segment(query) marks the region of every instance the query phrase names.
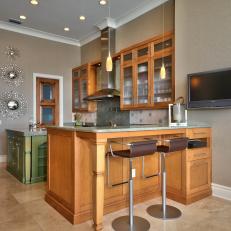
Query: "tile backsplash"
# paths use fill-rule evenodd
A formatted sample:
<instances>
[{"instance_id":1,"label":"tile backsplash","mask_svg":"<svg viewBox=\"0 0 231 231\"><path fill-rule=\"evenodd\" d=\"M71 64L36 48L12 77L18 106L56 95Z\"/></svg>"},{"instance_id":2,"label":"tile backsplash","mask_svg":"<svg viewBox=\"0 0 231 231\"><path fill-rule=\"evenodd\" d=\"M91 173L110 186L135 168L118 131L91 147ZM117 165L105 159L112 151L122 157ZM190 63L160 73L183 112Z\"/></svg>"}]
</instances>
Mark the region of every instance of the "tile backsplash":
<instances>
[{"instance_id":1,"label":"tile backsplash","mask_svg":"<svg viewBox=\"0 0 231 231\"><path fill-rule=\"evenodd\" d=\"M168 121L168 111L164 109L162 110L141 110L131 111L130 116L130 123L133 124L166 124Z\"/></svg>"},{"instance_id":2,"label":"tile backsplash","mask_svg":"<svg viewBox=\"0 0 231 231\"><path fill-rule=\"evenodd\" d=\"M160 110L142 110L130 111L130 124L164 124L168 123L168 110L164 109ZM97 119L97 113L95 112L93 113L82 113L82 121L85 122L89 122L96 123Z\"/></svg>"}]
</instances>

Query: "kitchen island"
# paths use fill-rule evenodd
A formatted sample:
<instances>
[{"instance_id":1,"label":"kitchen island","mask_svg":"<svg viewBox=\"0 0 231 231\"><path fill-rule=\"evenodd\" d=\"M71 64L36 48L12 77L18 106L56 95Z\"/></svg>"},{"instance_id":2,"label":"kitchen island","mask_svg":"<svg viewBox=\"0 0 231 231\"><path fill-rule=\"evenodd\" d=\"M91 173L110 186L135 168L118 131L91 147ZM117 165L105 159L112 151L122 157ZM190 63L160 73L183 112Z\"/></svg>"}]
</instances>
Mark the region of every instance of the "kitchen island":
<instances>
[{"instance_id":1,"label":"kitchen island","mask_svg":"<svg viewBox=\"0 0 231 231\"><path fill-rule=\"evenodd\" d=\"M113 149L123 149L127 147L121 144L148 138L162 140L177 137L187 137L191 139L197 139L206 143L205 147L184 150L173 153L166 158L167 178L167 197L185 204L188 204L205 197L211 195L211 129L205 125L193 125L185 127L175 127L147 125L133 126L112 128L108 127L70 127L66 126L62 127L48 127L48 173L47 192L45 198L48 203L56 209L72 223L75 224L83 222L90 219L93 219L95 230L103 230L103 215L120 209L128 206L128 184L119 184L128 180L128 160L120 158L107 157L108 148L108 144L112 143ZM134 167L136 170L136 176L134 180L134 197L135 203L141 202L160 196L159 156L156 152L154 155L134 159ZM113 143L118 140L120 144Z\"/></svg>"}]
</instances>

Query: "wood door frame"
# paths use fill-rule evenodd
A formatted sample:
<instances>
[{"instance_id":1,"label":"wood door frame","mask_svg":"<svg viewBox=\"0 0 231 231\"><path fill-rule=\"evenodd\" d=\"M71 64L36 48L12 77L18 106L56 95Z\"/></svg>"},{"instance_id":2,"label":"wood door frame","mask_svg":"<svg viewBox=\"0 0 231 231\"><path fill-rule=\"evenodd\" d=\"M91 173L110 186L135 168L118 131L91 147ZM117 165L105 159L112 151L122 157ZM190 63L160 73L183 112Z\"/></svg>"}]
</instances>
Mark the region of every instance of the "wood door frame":
<instances>
[{"instance_id":1,"label":"wood door frame","mask_svg":"<svg viewBox=\"0 0 231 231\"><path fill-rule=\"evenodd\" d=\"M37 78L39 78L54 79L59 80L59 126L63 126L63 76L53 75L38 73L33 73L33 117L34 121L37 121L36 108L36 82Z\"/></svg>"}]
</instances>

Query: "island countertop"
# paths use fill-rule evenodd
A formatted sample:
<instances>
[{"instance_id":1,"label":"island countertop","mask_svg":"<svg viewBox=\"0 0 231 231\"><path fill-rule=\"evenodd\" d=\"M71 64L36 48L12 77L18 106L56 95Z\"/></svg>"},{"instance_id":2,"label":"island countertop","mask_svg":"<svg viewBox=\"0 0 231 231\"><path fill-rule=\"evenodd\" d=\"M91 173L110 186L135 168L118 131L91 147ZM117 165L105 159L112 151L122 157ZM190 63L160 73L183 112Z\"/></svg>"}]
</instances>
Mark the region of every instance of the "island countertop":
<instances>
[{"instance_id":1,"label":"island countertop","mask_svg":"<svg viewBox=\"0 0 231 231\"><path fill-rule=\"evenodd\" d=\"M207 124L201 123L192 123L185 126L170 126L166 125L146 124L135 125L121 126L114 127L108 126L93 127L73 126L52 126L48 128L55 128L70 131L82 132L99 133L105 133L124 132L143 131L163 130L170 130L181 129L200 128L207 128L211 127Z\"/></svg>"}]
</instances>

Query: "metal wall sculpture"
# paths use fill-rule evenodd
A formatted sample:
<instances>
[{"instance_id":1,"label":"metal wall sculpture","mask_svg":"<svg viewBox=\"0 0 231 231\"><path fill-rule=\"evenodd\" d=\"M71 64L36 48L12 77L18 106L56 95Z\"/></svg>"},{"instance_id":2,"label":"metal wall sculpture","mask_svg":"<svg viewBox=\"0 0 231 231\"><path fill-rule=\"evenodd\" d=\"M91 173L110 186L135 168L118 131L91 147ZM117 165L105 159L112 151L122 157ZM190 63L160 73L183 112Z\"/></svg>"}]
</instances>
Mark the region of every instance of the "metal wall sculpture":
<instances>
[{"instance_id":1,"label":"metal wall sculpture","mask_svg":"<svg viewBox=\"0 0 231 231\"><path fill-rule=\"evenodd\" d=\"M18 118L26 114L28 107L27 101L23 94L21 94L16 92L11 91L7 92L3 92L0 96L0 113L2 116L2 117L13 120Z\"/></svg>"},{"instance_id":2,"label":"metal wall sculpture","mask_svg":"<svg viewBox=\"0 0 231 231\"><path fill-rule=\"evenodd\" d=\"M4 80L7 84L9 88L9 90L7 90L0 94L0 116L4 118L13 120L18 118L26 114L28 107L27 101L23 94L14 91L16 87L20 86L23 82L23 72L21 68L14 63L15 59L20 56L19 50L11 46L8 46L5 50L4 54L9 58L9 64L3 65L0 69L0 79Z\"/></svg>"},{"instance_id":3,"label":"metal wall sculpture","mask_svg":"<svg viewBox=\"0 0 231 231\"><path fill-rule=\"evenodd\" d=\"M0 79L4 80L8 85L10 87L16 87L20 86L23 82L23 74L22 69L15 64L7 64L9 65L4 65L1 67L0 68Z\"/></svg>"}]
</instances>

